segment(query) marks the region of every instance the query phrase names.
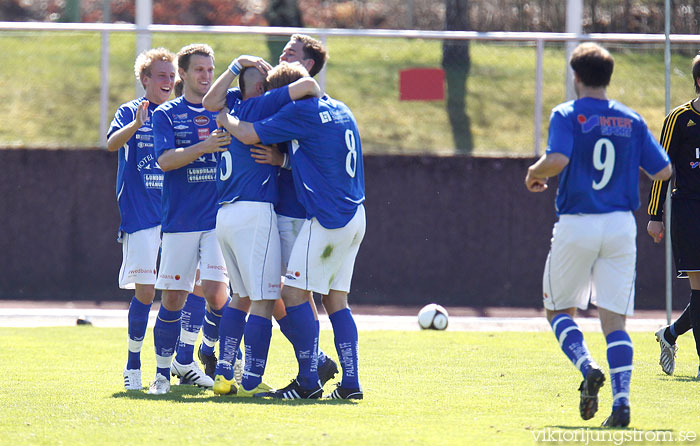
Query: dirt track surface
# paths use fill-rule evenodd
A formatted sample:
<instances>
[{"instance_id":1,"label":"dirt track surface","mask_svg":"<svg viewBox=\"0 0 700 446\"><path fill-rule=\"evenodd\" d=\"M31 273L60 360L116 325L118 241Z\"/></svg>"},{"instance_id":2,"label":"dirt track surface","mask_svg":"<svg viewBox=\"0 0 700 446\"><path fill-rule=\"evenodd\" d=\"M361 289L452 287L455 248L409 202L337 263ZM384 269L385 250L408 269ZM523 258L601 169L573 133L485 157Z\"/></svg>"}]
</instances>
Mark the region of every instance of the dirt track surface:
<instances>
[{"instance_id":1,"label":"dirt track surface","mask_svg":"<svg viewBox=\"0 0 700 446\"><path fill-rule=\"evenodd\" d=\"M43 301L0 301L0 327L73 326L79 318L86 319L95 326L110 327L126 327L128 302L97 302L81 301L65 302ZM492 307L479 308L463 307L447 307L450 316L448 330L455 331L550 331L549 325L544 317L544 309ZM351 307L359 330L420 330L416 320L419 307L379 306L356 305ZM627 327L629 331L654 331L666 323L666 314L662 311L639 310L633 317L628 318ZM583 331L601 331L595 309L579 313L577 321ZM322 330L330 330L331 326L327 316L321 312L319 319ZM159 306L156 302L151 309L150 324L154 323ZM675 311L673 319L681 313Z\"/></svg>"}]
</instances>

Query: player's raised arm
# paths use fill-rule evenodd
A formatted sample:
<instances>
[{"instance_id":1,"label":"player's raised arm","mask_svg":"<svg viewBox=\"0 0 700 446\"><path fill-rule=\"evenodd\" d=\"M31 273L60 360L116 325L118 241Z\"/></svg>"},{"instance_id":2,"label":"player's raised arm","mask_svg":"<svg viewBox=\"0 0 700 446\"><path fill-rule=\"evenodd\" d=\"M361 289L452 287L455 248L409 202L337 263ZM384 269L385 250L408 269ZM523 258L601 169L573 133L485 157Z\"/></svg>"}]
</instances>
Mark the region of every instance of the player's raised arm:
<instances>
[{"instance_id":1,"label":"player's raised arm","mask_svg":"<svg viewBox=\"0 0 700 446\"><path fill-rule=\"evenodd\" d=\"M223 127L231 133L231 135L243 143L249 145L260 143L260 139L252 123L244 121L241 121L235 117L229 114L227 110L221 110L216 118L219 126Z\"/></svg>"},{"instance_id":2,"label":"player's raised arm","mask_svg":"<svg viewBox=\"0 0 700 446\"><path fill-rule=\"evenodd\" d=\"M288 85L290 98L293 100L298 100L308 96L320 97L324 94L318 83L312 77L304 77Z\"/></svg>"},{"instance_id":3,"label":"player's raised arm","mask_svg":"<svg viewBox=\"0 0 700 446\"><path fill-rule=\"evenodd\" d=\"M226 106L226 96L229 88L233 82L238 76L243 68L248 67L256 67L264 76L272 68L270 64L260 57L246 55L242 55L232 61L228 68L217 78L202 100L202 104L208 111L218 111L222 109Z\"/></svg>"},{"instance_id":4,"label":"player's raised arm","mask_svg":"<svg viewBox=\"0 0 700 446\"><path fill-rule=\"evenodd\" d=\"M108 137L107 144L107 151L116 151L126 144L129 140L148 119L148 111L149 101L145 99L139 106L137 110L133 121L129 124L117 130Z\"/></svg>"}]
</instances>

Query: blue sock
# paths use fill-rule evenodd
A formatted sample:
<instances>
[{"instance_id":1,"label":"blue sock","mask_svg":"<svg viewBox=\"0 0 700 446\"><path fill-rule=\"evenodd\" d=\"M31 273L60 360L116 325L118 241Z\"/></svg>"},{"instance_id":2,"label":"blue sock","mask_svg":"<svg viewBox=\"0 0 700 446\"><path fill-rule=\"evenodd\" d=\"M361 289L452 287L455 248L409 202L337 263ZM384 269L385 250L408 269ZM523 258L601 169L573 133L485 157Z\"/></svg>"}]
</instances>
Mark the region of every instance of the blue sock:
<instances>
[{"instance_id":1,"label":"blue sock","mask_svg":"<svg viewBox=\"0 0 700 446\"><path fill-rule=\"evenodd\" d=\"M319 345L317 355L318 353L318 367L319 367L326 363L326 362L328 358L326 354L320 349L320 339L319 340ZM320 325L318 320L316 320L316 328L317 336L320 338Z\"/></svg>"},{"instance_id":2,"label":"blue sock","mask_svg":"<svg viewBox=\"0 0 700 446\"><path fill-rule=\"evenodd\" d=\"M318 369L318 325L314 319L314 314L309 301L302 304L286 308L289 325L294 333L294 348L299 367L299 371L297 380L302 387L308 389L314 389L319 386Z\"/></svg>"},{"instance_id":3,"label":"blue sock","mask_svg":"<svg viewBox=\"0 0 700 446\"><path fill-rule=\"evenodd\" d=\"M219 334L221 318L225 310L228 306L229 299L226 304L219 310L215 310L210 307L206 310L202 327L203 338L202 343L200 348L205 355L209 356L213 355L216 342L219 340Z\"/></svg>"},{"instance_id":4,"label":"blue sock","mask_svg":"<svg viewBox=\"0 0 700 446\"><path fill-rule=\"evenodd\" d=\"M293 331L290 325L290 319L287 314L282 318L277 320L280 327L282 333L289 341L294 346L294 340Z\"/></svg>"},{"instance_id":5,"label":"blue sock","mask_svg":"<svg viewBox=\"0 0 700 446\"><path fill-rule=\"evenodd\" d=\"M206 305L206 300L202 297L193 294L189 294L186 300L182 313L180 337L177 349L177 361L182 364L189 364L193 362L193 353L195 344L203 323Z\"/></svg>"},{"instance_id":6,"label":"blue sock","mask_svg":"<svg viewBox=\"0 0 700 446\"><path fill-rule=\"evenodd\" d=\"M568 314L558 314L551 322L552 328L563 352L580 371L585 378L591 366L597 367L597 365L591 356L583 337L583 335L578 326Z\"/></svg>"},{"instance_id":7,"label":"blue sock","mask_svg":"<svg viewBox=\"0 0 700 446\"><path fill-rule=\"evenodd\" d=\"M128 314L128 357L126 369L140 369L141 365L140 354L147 327L151 305L146 305L142 303L133 296L130 304Z\"/></svg>"},{"instance_id":8,"label":"blue sock","mask_svg":"<svg viewBox=\"0 0 700 446\"><path fill-rule=\"evenodd\" d=\"M166 377L170 377L170 365L177 343L180 330L181 310L175 311L168 311L162 304L155 323L154 332L154 341L156 357L157 372Z\"/></svg>"},{"instance_id":9,"label":"blue sock","mask_svg":"<svg viewBox=\"0 0 700 446\"><path fill-rule=\"evenodd\" d=\"M360 388L358 374L358 334L356 325L350 309L346 308L329 315L330 320L334 331L334 340L338 357L341 363L343 374L341 383L341 387L348 388Z\"/></svg>"},{"instance_id":10,"label":"blue sock","mask_svg":"<svg viewBox=\"0 0 700 446\"><path fill-rule=\"evenodd\" d=\"M606 338L607 346L607 355L610 371L612 392L613 396L613 410L622 405L629 405L630 380L633 367L633 347L629 335L623 330L619 330L608 334Z\"/></svg>"},{"instance_id":11,"label":"blue sock","mask_svg":"<svg viewBox=\"0 0 700 446\"><path fill-rule=\"evenodd\" d=\"M240 342L243 335L246 322L246 312L226 306L224 309L219 328L220 341L219 358L216 368L215 375L222 375L228 380L233 379L233 365L240 350Z\"/></svg>"},{"instance_id":12,"label":"blue sock","mask_svg":"<svg viewBox=\"0 0 700 446\"><path fill-rule=\"evenodd\" d=\"M272 331L272 325L271 320L255 315L250 315L244 329L245 359L245 365L242 383L242 387L247 390L252 390L260 384L264 373L268 354Z\"/></svg>"}]
</instances>

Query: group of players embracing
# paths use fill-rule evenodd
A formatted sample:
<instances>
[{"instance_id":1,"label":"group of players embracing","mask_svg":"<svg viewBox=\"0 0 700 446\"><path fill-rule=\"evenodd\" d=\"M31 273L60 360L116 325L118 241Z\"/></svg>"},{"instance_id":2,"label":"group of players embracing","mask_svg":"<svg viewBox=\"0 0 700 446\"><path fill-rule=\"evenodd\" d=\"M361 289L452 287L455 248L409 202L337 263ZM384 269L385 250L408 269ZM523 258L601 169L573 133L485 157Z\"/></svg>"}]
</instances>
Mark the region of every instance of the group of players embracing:
<instances>
[{"instance_id":1,"label":"group of players embracing","mask_svg":"<svg viewBox=\"0 0 700 446\"><path fill-rule=\"evenodd\" d=\"M321 399L324 384L338 373L338 364L319 349L319 322L312 292L319 293L332 325L343 377L327 398L363 399L358 376L358 332L347 301L356 256L365 233L364 178L361 143L355 119L347 106L325 94L313 78L324 66L329 55L320 41L295 33L285 47L275 68L258 56L239 56L214 82L214 52L206 43L185 46L175 55L162 48L147 50L136 58L135 74L145 88L145 96L121 105L108 131L108 150L119 151L117 196L121 217L119 239L123 245L123 261L119 278L120 288L136 289L128 313L129 357L123 373L126 390L142 390L140 353L156 288L163 293L154 329L157 371L147 393L164 394L170 391L170 374L180 377L180 382L213 389L215 394L288 399ZM276 390L263 381L271 337L273 316L293 347L299 367L297 376L286 387ZM201 329L203 342L197 350L204 372L194 359L194 346ZM240 88L229 88L237 77ZM176 99L167 101L174 88Z\"/></svg>"}]
</instances>

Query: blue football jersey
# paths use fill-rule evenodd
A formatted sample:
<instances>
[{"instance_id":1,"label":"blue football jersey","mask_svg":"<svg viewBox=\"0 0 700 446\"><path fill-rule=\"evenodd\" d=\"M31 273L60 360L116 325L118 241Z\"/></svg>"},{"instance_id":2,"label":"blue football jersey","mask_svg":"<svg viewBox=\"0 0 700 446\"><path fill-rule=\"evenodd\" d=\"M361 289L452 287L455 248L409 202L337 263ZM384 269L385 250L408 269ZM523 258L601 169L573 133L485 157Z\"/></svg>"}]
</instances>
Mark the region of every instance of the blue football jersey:
<instances>
[{"instance_id":1,"label":"blue football jersey","mask_svg":"<svg viewBox=\"0 0 700 446\"><path fill-rule=\"evenodd\" d=\"M321 225L329 229L344 227L354 216L359 205L365 200L363 162L360 137L355 118L349 108L343 103L326 95L321 98L312 98L295 101L282 108L279 112L267 119L254 123L255 129L263 144L272 144L291 140L292 169L295 187L300 201L307 213L307 218L317 218Z\"/></svg>"},{"instance_id":2,"label":"blue football jersey","mask_svg":"<svg viewBox=\"0 0 700 446\"><path fill-rule=\"evenodd\" d=\"M227 151L222 153L219 162L219 172L217 178L217 184L220 204L229 203L236 201L247 201L277 203L278 195L278 166L256 163L250 152L251 146L243 144L233 137ZM231 108L231 114L243 121L256 121L270 116L291 101L288 86L270 91L261 96L236 101Z\"/></svg>"},{"instance_id":3,"label":"blue football jersey","mask_svg":"<svg viewBox=\"0 0 700 446\"><path fill-rule=\"evenodd\" d=\"M157 163L153 146L152 116L157 104L149 103L149 118L137 131L118 152L118 166L116 188L116 194L121 218L120 231L131 233L159 225L161 220L161 194L163 182L163 173ZM111 123L107 134L108 138L115 132L133 122L139 105L144 101L144 96L121 105L117 111Z\"/></svg>"},{"instance_id":4,"label":"blue football jersey","mask_svg":"<svg viewBox=\"0 0 700 446\"><path fill-rule=\"evenodd\" d=\"M295 189L293 175L291 169L283 168L279 170L278 182L279 190L278 202L274 205L276 214L288 217L302 219L306 218L306 212L299 200ZM278 144L278 147L282 153L286 153L290 156L288 143Z\"/></svg>"},{"instance_id":5,"label":"blue football jersey","mask_svg":"<svg viewBox=\"0 0 700 446\"><path fill-rule=\"evenodd\" d=\"M215 228L217 192L216 181L217 157L214 153L204 155L187 165L175 170L164 172L162 203L162 232L189 232L211 230ZM189 103L181 96L162 105L155 110L153 117L153 127L155 139L155 152L156 158L160 157L166 150L191 146L204 140L217 128L216 117L217 113L208 111L199 104Z\"/></svg>"},{"instance_id":6,"label":"blue football jersey","mask_svg":"<svg viewBox=\"0 0 700 446\"><path fill-rule=\"evenodd\" d=\"M232 88L227 90L226 99L226 107L231 111L236 103L242 100L242 94L239 88Z\"/></svg>"},{"instance_id":7,"label":"blue football jersey","mask_svg":"<svg viewBox=\"0 0 700 446\"><path fill-rule=\"evenodd\" d=\"M640 167L652 175L657 173L670 162L664 150L649 131L645 122L636 112L616 101L585 97L577 100L566 102L554 108L551 115L547 153L562 153L570 159L569 163L559 175L559 185L557 193L556 204L558 214L590 214L636 210L640 204L638 180Z\"/></svg>"}]
</instances>

